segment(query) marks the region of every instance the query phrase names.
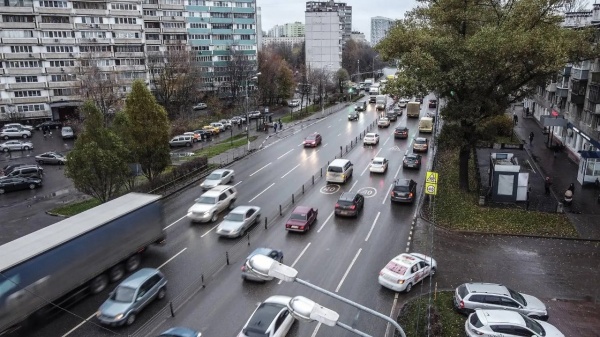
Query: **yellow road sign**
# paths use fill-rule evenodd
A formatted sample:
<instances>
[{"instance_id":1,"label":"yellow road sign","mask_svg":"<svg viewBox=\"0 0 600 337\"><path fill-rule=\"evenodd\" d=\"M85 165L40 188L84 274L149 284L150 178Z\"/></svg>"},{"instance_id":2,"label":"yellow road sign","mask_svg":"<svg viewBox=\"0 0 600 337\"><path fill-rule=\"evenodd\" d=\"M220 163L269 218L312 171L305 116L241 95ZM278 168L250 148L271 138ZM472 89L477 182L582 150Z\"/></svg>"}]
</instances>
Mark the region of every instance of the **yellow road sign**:
<instances>
[{"instance_id":1,"label":"yellow road sign","mask_svg":"<svg viewBox=\"0 0 600 337\"><path fill-rule=\"evenodd\" d=\"M431 183L426 183L425 193L429 195L436 195L437 193L437 184Z\"/></svg>"},{"instance_id":2,"label":"yellow road sign","mask_svg":"<svg viewBox=\"0 0 600 337\"><path fill-rule=\"evenodd\" d=\"M438 174L437 172L427 171L426 176L426 183L428 183L437 184L438 180Z\"/></svg>"}]
</instances>

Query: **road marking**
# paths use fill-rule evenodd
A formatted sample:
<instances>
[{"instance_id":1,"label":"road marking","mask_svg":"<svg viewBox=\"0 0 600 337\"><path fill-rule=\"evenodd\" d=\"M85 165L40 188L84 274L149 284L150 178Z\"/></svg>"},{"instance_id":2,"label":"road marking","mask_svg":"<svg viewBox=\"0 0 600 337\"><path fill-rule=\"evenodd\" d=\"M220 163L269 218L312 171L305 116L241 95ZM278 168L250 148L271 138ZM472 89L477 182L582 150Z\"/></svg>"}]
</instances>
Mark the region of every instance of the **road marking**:
<instances>
[{"instance_id":1,"label":"road marking","mask_svg":"<svg viewBox=\"0 0 600 337\"><path fill-rule=\"evenodd\" d=\"M360 175L360 176L364 176L363 175L366 171L368 168L369 170L370 164L368 164L365 168Z\"/></svg>"},{"instance_id":2,"label":"road marking","mask_svg":"<svg viewBox=\"0 0 600 337\"><path fill-rule=\"evenodd\" d=\"M237 182L237 183L233 185L234 187L242 183L242 181L241 181Z\"/></svg>"},{"instance_id":3,"label":"road marking","mask_svg":"<svg viewBox=\"0 0 600 337\"><path fill-rule=\"evenodd\" d=\"M157 269L161 269L163 267L168 263L174 259L188 249L186 247L169 259L162 264L158 267L157 268Z\"/></svg>"},{"instance_id":4,"label":"road marking","mask_svg":"<svg viewBox=\"0 0 600 337\"><path fill-rule=\"evenodd\" d=\"M397 178L400 171L402 167L402 166L403 165L399 166L398 170L397 170L395 175L394 178L395 180Z\"/></svg>"},{"instance_id":5,"label":"road marking","mask_svg":"<svg viewBox=\"0 0 600 337\"><path fill-rule=\"evenodd\" d=\"M328 217L325 221L321 226L317 232L318 233L323 229L325 225L330 219L334 214L334 210Z\"/></svg>"},{"instance_id":6,"label":"road marking","mask_svg":"<svg viewBox=\"0 0 600 337\"><path fill-rule=\"evenodd\" d=\"M302 142L302 143L297 146L299 147L304 145L304 142Z\"/></svg>"},{"instance_id":7,"label":"road marking","mask_svg":"<svg viewBox=\"0 0 600 337\"><path fill-rule=\"evenodd\" d=\"M317 154L321 149L315 151L314 152L314 153L305 158L308 159Z\"/></svg>"},{"instance_id":8,"label":"road marking","mask_svg":"<svg viewBox=\"0 0 600 337\"><path fill-rule=\"evenodd\" d=\"M282 179L284 178L290 173L302 164L299 164L297 165L281 177Z\"/></svg>"},{"instance_id":9,"label":"road marking","mask_svg":"<svg viewBox=\"0 0 600 337\"><path fill-rule=\"evenodd\" d=\"M391 136L389 137L388 138L383 144L384 147L391 138Z\"/></svg>"},{"instance_id":10,"label":"road marking","mask_svg":"<svg viewBox=\"0 0 600 337\"><path fill-rule=\"evenodd\" d=\"M395 294L392 306L390 313L390 317L393 317L394 312L398 301L398 297L399 297L398 293L395 293ZM384 337L387 337L391 326L392 325L388 322L386 326L386 331ZM395 331L395 328L394 329Z\"/></svg>"},{"instance_id":11,"label":"road marking","mask_svg":"<svg viewBox=\"0 0 600 337\"><path fill-rule=\"evenodd\" d=\"M318 331L322 323L319 322L315 328L315 329L312 334L311 337L316 337Z\"/></svg>"},{"instance_id":12,"label":"road marking","mask_svg":"<svg viewBox=\"0 0 600 337\"><path fill-rule=\"evenodd\" d=\"M338 137L342 135L342 133L340 133L337 135Z\"/></svg>"},{"instance_id":13,"label":"road marking","mask_svg":"<svg viewBox=\"0 0 600 337\"><path fill-rule=\"evenodd\" d=\"M184 216L178 219L172 223L165 227L165 230L169 228L178 222L187 217L187 215L184 215Z\"/></svg>"},{"instance_id":14,"label":"road marking","mask_svg":"<svg viewBox=\"0 0 600 337\"><path fill-rule=\"evenodd\" d=\"M331 128L331 125L330 125L328 126L327 127L327 128Z\"/></svg>"},{"instance_id":15,"label":"road marking","mask_svg":"<svg viewBox=\"0 0 600 337\"><path fill-rule=\"evenodd\" d=\"M355 181L351 187L348 191L349 192L355 187L358 181Z\"/></svg>"},{"instance_id":16,"label":"road marking","mask_svg":"<svg viewBox=\"0 0 600 337\"><path fill-rule=\"evenodd\" d=\"M328 143L326 143L322 145L321 148L325 147Z\"/></svg>"},{"instance_id":17,"label":"road marking","mask_svg":"<svg viewBox=\"0 0 600 337\"><path fill-rule=\"evenodd\" d=\"M290 152L294 150L292 149L286 152L282 155L277 158L278 159L280 159L286 155Z\"/></svg>"},{"instance_id":18,"label":"road marking","mask_svg":"<svg viewBox=\"0 0 600 337\"><path fill-rule=\"evenodd\" d=\"M76 326L63 335L61 336L64 337L65 337L69 335L80 327L91 319L95 316L95 313L94 313Z\"/></svg>"},{"instance_id":19,"label":"road marking","mask_svg":"<svg viewBox=\"0 0 600 337\"><path fill-rule=\"evenodd\" d=\"M383 149L384 148L380 148L379 150L375 155L376 158L379 154Z\"/></svg>"},{"instance_id":20,"label":"road marking","mask_svg":"<svg viewBox=\"0 0 600 337\"><path fill-rule=\"evenodd\" d=\"M272 162L271 162L267 164L253 173L249 175L250 177L254 175L262 170L268 166L272 164Z\"/></svg>"},{"instance_id":21,"label":"road marking","mask_svg":"<svg viewBox=\"0 0 600 337\"><path fill-rule=\"evenodd\" d=\"M393 187L393 184L391 184L387 192L384 196L382 203L382 204L386 204L385 203L387 200L387 196L390 195L392 187Z\"/></svg>"},{"instance_id":22,"label":"road marking","mask_svg":"<svg viewBox=\"0 0 600 337\"><path fill-rule=\"evenodd\" d=\"M253 198L250 200L248 201L251 202L253 201L265 192L275 184L276 183L273 183L270 185L258 194Z\"/></svg>"},{"instance_id":23,"label":"road marking","mask_svg":"<svg viewBox=\"0 0 600 337\"><path fill-rule=\"evenodd\" d=\"M201 234L201 238L203 238L211 232L217 227L218 227L219 224L218 224L214 226L202 235Z\"/></svg>"},{"instance_id":24,"label":"road marking","mask_svg":"<svg viewBox=\"0 0 600 337\"><path fill-rule=\"evenodd\" d=\"M362 250L360 247L357 253L349 266L343 276L335 291L337 293L341 287L345 279L349 273L353 265L356 261L358 257Z\"/></svg>"},{"instance_id":25,"label":"road marking","mask_svg":"<svg viewBox=\"0 0 600 337\"><path fill-rule=\"evenodd\" d=\"M310 246L311 244L311 242L309 242L301 252L297 258L295 260L290 267L292 267L292 268L297 264L300 259ZM279 280L278 284L281 284L283 281L284 280Z\"/></svg>"},{"instance_id":26,"label":"road marking","mask_svg":"<svg viewBox=\"0 0 600 337\"><path fill-rule=\"evenodd\" d=\"M375 219L374 220L372 225L365 239L365 242L368 241L369 238L373 230L380 215L380 212L378 212Z\"/></svg>"}]
</instances>

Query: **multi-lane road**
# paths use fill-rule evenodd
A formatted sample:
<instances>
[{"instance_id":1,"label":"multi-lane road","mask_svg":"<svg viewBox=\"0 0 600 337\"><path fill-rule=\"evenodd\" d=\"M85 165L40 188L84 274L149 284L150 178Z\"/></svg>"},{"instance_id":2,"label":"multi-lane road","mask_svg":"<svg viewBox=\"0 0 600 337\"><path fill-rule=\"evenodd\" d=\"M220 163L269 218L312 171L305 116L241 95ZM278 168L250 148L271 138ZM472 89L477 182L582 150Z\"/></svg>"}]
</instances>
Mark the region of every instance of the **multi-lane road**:
<instances>
[{"instance_id":1,"label":"multi-lane road","mask_svg":"<svg viewBox=\"0 0 600 337\"><path fill-rule=\"evenodd\" d=\"M329 187L321 178L295 203L320 209L317 224L306 234L288 233L284 230L285 215L266 229L261 223L250 234L250 244L238 244L243 239L229 240L220 239L214 232L215 224L191 224L184 214L201 192L197 186L165 200L168 239L166 245L151 250L144 261L144 266L160 268L169 280L167 301L175 297L204 273L206 287L191 298L177 313L176 317L164 322L154 333L171 326L185 326L201 331L204 336L236 336L258 303L273 294L308 297L340 314L340 321L372 335L385 336L386 324L380 320L298 284L274 281L264 284L244 283L240 277L240 266L246 255L256 247L266 246L284 250L284 262L298 269L300 278L386 314L394 310L398 295L381 287L377 282L378 271L394 256L405 251L416 206L391 204L389 198L390 189L394 178L411 178L418 182L420 193L425 173L425 162L421 170L402 170L402 159L406 151L411 151L412 138L417 135L418 119L408 119L405 114L388 128L371 131L380 133L380 145L364 147L359 145L343 156L354 163L354 175L345 185ZM231 166L235 171L235 185L238 190L237 205L260 205L263 215L271 214L317 172L340 153L340 146L344 147L372 125L378 115L372 104L358 121L348 122L345 109L308 125L302 130ZM83 320L96 321L92 316L107 295L108 291L86 299L72 308L70 314L62 314L30 336L101 336L131 334L168 302L154 303L138 317L138 321L130 327L115 329L111 332ZM339 195L345 191L360 191L366 196L365 209L357 219L333 217L333 209ZM347 331L311 323L297 323L291 335L304 336L345 336ZM374 156L385 156L390 162L387 174L370 174L367 167ZM314 131L323 135L323 144L316 148L304 148L301 141ZM406 123L410 131L409 139L393 139L394 126ZM225 265L225 252L229 252L230 265ZM428 108L423 104L421 116ZM430 156L424 153L424 161L428 161Z\"/></svg>"}]
</instances>

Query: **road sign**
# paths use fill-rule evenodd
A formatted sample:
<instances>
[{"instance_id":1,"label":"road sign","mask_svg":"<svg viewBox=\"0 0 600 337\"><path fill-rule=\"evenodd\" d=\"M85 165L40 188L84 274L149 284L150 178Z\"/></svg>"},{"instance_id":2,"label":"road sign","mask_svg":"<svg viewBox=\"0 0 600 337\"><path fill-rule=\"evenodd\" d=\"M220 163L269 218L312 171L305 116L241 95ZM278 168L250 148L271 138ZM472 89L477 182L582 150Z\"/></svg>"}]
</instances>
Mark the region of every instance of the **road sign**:
<instances>
[{"instance_id":1,"label":"road sign","mask_svg":"<svg viewBox=\"0 0 600 337\"><path fill-rule=\"evenodd\" d=\"M437 184L430 183L426 183L426 187L425 190L426 194L431 195L436 195L437 193Z\"/></svg>"},{"instance_id":2,"label":"road sign","mask_svg":"<svg viewBox=\"0 0 600 337\"><path fill-rule=\"evenodd\" d=\"M426 183L437 184L438 180L438 173L430 171L427 171L426 175L426 179L425 181Z\"/></svg>"}]
</instances>

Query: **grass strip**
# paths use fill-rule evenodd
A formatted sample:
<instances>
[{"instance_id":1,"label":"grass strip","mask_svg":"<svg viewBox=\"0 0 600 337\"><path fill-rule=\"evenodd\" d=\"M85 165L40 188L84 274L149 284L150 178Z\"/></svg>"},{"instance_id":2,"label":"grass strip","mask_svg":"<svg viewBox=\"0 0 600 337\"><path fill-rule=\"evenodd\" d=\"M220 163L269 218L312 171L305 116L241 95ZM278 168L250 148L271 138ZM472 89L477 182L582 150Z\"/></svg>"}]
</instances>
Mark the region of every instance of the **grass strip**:
<instances>
[{"instance_id":1,"label":"grass strip","mask_svg":"<svg viewBox=\"0 0 600 337\"><path fill-rule=\"evenodd\" d=\"M69 204L64 205L51 210L50 213L57 214L63 216L69 217L80 213L90 209L97 206L101 204L99 200L95 198L91 198L83 201L74 202Z\"/></svg>"},{"instance_id":2,"label":"grass strip","mask_svg":"<svg viewBox=\"0 0 600 337\"><path fill-rule=\"evenodd\" d=\"M431 295L433 307L436 309L432 311L431 327L432 331L441 332L440 334L431 334L432 336L455 337L461 337L465 336L464 323L465 325L465 317L454 310L453 305L453 292L449 291L444 291ZM398 318L398 322L405 332L406 336L419 337L423 337L428 336L427 332L428 320L428 307L429 295L427 294L412 300L405 305ZM430 281L424 280L428 283Z\"/></svg>"}]
</instances>

